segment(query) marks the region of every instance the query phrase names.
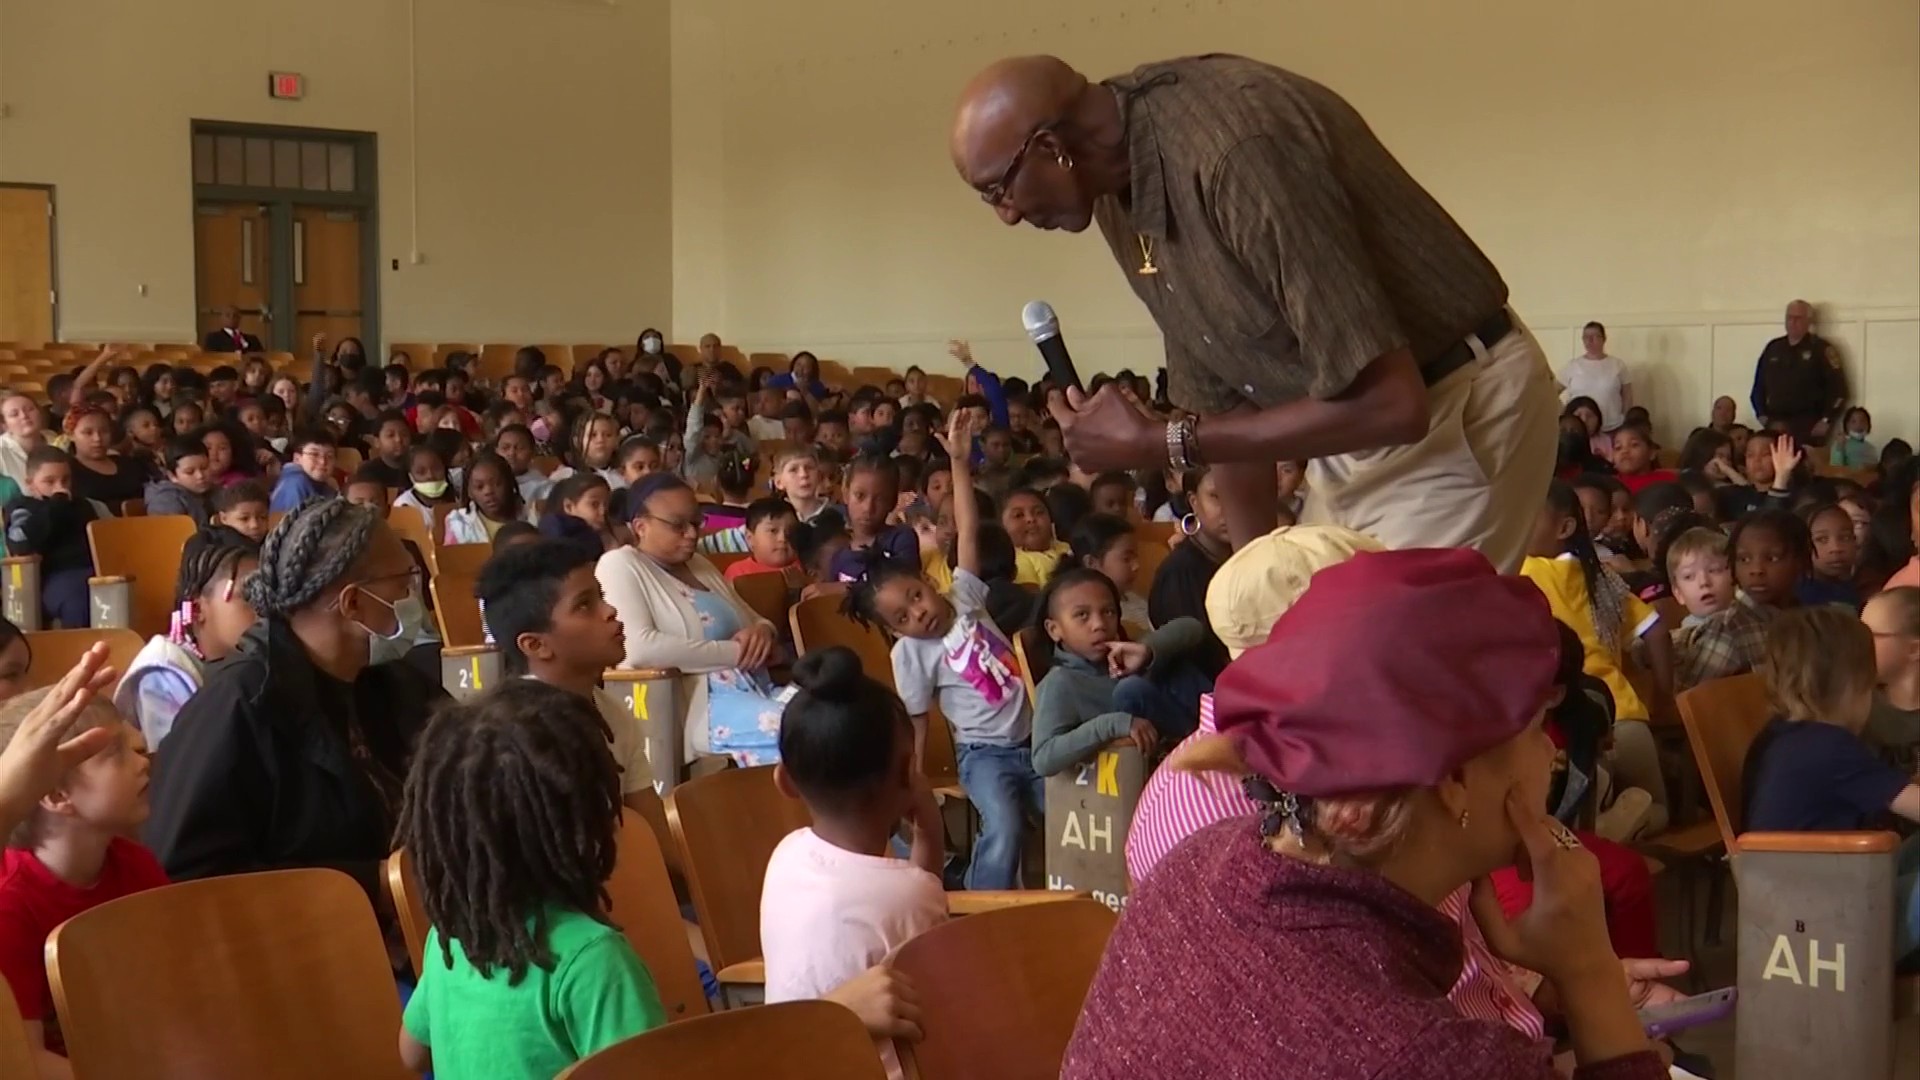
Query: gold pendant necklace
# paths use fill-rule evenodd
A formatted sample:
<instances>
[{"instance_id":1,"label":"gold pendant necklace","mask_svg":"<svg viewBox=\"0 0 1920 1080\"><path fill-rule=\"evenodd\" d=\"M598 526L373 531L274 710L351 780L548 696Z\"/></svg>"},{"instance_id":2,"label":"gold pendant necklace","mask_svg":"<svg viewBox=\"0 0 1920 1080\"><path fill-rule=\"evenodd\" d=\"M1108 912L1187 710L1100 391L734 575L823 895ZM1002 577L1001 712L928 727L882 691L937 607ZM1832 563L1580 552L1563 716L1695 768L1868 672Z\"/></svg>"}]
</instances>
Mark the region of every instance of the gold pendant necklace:
<instances>
[{"instance_id":1,"label":"gold pendant necklace","mask_svg":"<svg viewBox=\"0 0 1920 1080\"><path fill-rule=\"evenodd\" d=\"M1151 240L1143 234L1135 234L1141 253L1142 263L1135 273L1141 276L1151 276L1159 273L1159 268L1153 264L1152 253L1153 245Z\"/></svg>"}]
</instances>

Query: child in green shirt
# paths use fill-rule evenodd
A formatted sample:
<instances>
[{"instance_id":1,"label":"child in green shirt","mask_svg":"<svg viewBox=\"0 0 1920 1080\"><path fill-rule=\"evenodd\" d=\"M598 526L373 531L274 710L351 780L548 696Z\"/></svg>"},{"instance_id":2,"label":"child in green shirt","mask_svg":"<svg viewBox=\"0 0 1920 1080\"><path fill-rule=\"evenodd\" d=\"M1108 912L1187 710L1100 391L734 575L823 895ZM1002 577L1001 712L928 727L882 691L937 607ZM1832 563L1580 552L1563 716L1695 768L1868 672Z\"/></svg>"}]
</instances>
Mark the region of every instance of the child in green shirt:
<instances>
[{"instance_id":1,"label":"child in green shirt","mask_svg":"<svg viewBox=\"0 0 1920 1080\"><path fill-rule=\"evenodd\" d=\"M620 774L607 747L603 721L589 699L537 681L511 679L482 698L437 712L420 741L406 785L398 833L418 872L425 912L431 924L418 985L405 1009L398 1045L405 1065L443 1080L547 1080L579 1059L665 1023L664 1011L650 974L618 928L607 921L604 884L614 868L621 801Z\"/></svg>"}]
</instances>

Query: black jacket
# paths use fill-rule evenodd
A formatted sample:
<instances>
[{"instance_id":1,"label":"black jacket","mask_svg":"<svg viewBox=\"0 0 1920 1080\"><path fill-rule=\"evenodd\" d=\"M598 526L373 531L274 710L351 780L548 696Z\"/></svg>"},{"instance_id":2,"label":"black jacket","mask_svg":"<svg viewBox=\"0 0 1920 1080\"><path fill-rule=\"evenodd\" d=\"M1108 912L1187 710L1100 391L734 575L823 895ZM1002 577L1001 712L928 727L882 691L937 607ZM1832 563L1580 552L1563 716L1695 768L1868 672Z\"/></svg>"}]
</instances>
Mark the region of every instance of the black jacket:
<instances>
[{"instance_id":1,"label":"black jacket","mask_svg":"<svg viewBox=\"0 0 1920 1080\"><path fill-rule=\"evenodd\" d=\"M240 336L244 341L244 348L240 347L242 342L235 341L234 332L225 328L218 328L207 333L203 341L203 351L211 353L259 353L265 351L262 342L257 336L241 332Z\"/></svg>"},{"instance_id":2,"label":"black jacket","mask_svg":"<svg viewBox=\"0 0 1920 1080\"><path fill-rule=\"evenodd\" d=\"M209 667L204 686L183 707L152 765L151 815L143 837L174 880L295 867L329 867L351 874L373 898L378 895L380 861L391 851L399 787L392 779L404 779L412 746L433 707L448 695L409 663L390 663L366 668L351 688L320 673L283 622L263 619L243 637L234 655ZM356 762L346 734L349 710L359 718L369 762ZM370 776L377 768L389 777L386 795Z\"/></svg>"},{"instance_id":3,"label":"black jacket","mask_svg":"<svg viewBox=\"0 0 1920 1080\"><path fill-rule=\"evenodd\" d=\"M22 494L11 501L5 509L7 546L13 555L40 555L42 574L81 569L94 570L87 525L99 516L93 504L85 498L63 498L45 499Z\"/></svg>"}]
</instances>

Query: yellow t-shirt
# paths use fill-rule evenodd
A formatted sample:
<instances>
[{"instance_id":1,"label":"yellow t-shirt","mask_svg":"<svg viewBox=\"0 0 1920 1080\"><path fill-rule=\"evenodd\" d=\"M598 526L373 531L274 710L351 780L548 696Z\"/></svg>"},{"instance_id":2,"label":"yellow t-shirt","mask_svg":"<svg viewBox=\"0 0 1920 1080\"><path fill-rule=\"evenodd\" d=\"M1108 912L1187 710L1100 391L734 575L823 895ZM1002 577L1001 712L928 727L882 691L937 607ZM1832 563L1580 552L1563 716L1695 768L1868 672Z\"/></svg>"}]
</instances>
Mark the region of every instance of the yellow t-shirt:
<instances>
[{"instance_id":1,"label":"yellow t-shirt","mask_svg":"<svg viewBox=\"0 0 1920 1080\"><path fill-rule=\"evenodd\" d=\"M1622 625L1618 630L1619 650L1605 648L1599 634L1582 564L1570 554L1553 559L1530 555L1524 562L1520 573L1534 582L1545 595L1555 618L1573 628L1584 646L1584 672L1605 682L1614 699L1617 720L1649 720L1649 711L1628 680L1622 665L1622 651L1632 642L1649 631L1660 617L1648 603L1629 593L1623 606Z\"/></svg>"},{"instance_id":2,"label":"yellow t-shirt","mask_svg":"<svg viewBox=\"0 0 1920 1080\"><path fill-rule=\"evenodd\" d=\"M1044 551L1016 550L1016 584L1043 587L1052 575L1060 560L1070 549L1066 543L1057 541Z\"/></svg>"},{"instance_id":3,"label":"yellow t-shirt","mask_svg":"<svg viewBox=\"0 0 1920 1080\"><path fill-rule=\"evenodd\" d=\"M953 573L943 553L936 549L923 548L921 552L922 575L944 595L950 592L953 584Z\"/></svg>"}]
</instances>

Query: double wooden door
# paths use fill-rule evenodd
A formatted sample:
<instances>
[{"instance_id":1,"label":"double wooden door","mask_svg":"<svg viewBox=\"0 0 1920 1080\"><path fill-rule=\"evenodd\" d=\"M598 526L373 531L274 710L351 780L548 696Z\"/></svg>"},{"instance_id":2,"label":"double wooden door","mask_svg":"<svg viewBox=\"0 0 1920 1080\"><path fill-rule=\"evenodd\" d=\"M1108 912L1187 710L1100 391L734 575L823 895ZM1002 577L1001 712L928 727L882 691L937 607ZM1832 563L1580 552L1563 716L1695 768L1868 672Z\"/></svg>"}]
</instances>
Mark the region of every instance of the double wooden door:
<instances>
[{"instance_id":1,"label":"double wooden door","mask_svg":"<svg viewBox=\"0 0 1920 1080\"><path fill-rule=\"evenodd\" d=\"M279 201L201 202L196 207L196 270L199 302L198 323L201 336L222 325L223 312L230 307L240 313L242 330L259 337L267 348L304 354L314 333L324 333L330 342L363 335L362 247L364 222L361 209Z\"/></svg>"}]
</instances>

